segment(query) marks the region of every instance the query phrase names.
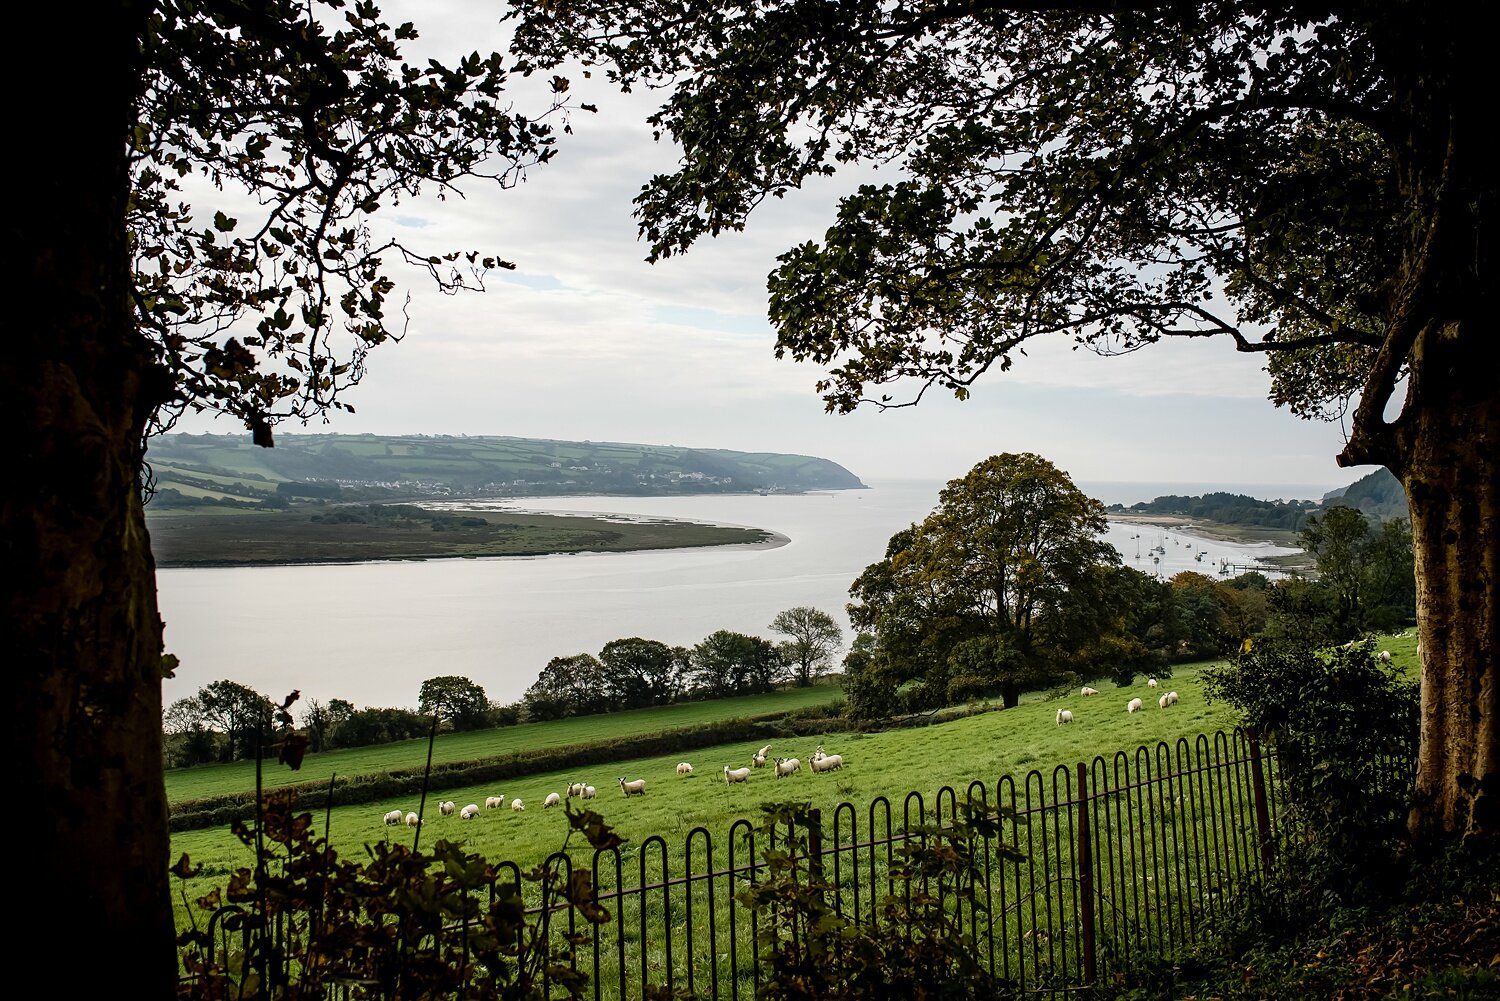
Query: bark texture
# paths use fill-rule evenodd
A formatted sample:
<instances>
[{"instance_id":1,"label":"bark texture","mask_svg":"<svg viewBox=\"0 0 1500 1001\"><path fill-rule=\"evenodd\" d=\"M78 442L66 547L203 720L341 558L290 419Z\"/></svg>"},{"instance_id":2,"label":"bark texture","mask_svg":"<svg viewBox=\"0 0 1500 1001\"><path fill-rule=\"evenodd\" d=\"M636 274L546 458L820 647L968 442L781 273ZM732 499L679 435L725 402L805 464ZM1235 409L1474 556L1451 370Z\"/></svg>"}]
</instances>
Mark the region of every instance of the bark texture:
<instances>
[{"instance_id":1,"label":"bark texture","mask_svg":"<svg viewBox=\"0 0 1500 1001\"><path fill-rule=\"evenodd\" d=\"M3 562L0 597L5 633L14 805L36 823L10 889L22 908L15 956L54 956L61 945L88 964L68 977L81 990L112 991L125 970L135 994L170 997L176 977L167 866L169 848L160 738L162 629L139 488L145 419L161 398L162 376L135 327L129 296L126 143L137 81L141 11L124 2L83 16L58 8L38 14L48 38L68 39L69 71L79 74L88 97L52 78L66 69L58 49L25 40L21 74L40 83L15 97L17 135L47 136L7 226L19 281L0 365L0 404L13 458L0 493Z\"/></svg>"}]
</instances>

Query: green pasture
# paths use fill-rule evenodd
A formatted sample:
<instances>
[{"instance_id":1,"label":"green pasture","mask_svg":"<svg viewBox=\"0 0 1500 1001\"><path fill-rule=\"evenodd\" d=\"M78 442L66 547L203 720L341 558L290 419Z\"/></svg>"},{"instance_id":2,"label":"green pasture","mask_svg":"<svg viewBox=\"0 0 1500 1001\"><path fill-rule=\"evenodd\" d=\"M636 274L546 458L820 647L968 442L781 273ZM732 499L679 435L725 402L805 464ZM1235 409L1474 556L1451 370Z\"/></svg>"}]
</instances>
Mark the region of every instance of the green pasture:
<instances>
[{"instance_id":1,"label":"green pasture","mask_svg":"<svg viewBox=\"0 0 1500 1001\"><path fill-rule=\"evenodd\" d=\"M563 747L732 719L789 713L808 706L825 705L841 696L841 689L834 685L820 685L765 694L687 703L463 733L440 733L433 748L434 763L478 760L547 747ZM348 777L425 766L427 751L427 739L309 754L298 772L268 763L263 780L265 788L327 780L332 774ZM256 770L250 761L169 770L165 775L169 803L254 791Z\"/></svg>"}]
</instances>

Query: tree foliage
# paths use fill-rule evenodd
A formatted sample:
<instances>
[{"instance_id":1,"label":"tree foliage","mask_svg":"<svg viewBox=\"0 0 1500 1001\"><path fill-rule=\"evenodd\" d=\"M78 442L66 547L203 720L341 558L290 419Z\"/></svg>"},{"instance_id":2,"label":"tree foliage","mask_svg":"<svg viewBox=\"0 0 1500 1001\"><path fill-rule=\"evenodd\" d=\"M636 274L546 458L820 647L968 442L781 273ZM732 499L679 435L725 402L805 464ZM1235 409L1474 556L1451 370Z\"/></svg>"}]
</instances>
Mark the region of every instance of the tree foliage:
<instances>
[{"instance_id":1,"label":"tree foliage","mask_svg":"<svg viewBox=\"0 0 1500 1001\"><path fill-rule=\"evenodd\" d=\"M828 671L832 659L842 645L842 631L831 615L813 607L800 606L780 611L769 626L771 630L789 637L782 645L783 658L795 667L798 686L808 686L815 677Z\"/></svg>"},{"instance_id":2,"label":"tree foliage","mask_svg":"<svg viewBox=\"0 0 1500 1001\"><path fill-rule=\"evenodd\" d=\"M682 674L686 666L686 652L658 641L632 637L610 641L602 648L598 658L602 666L612 708L617 709L664 705L674 701L680 691Z\"/></svg>"},{"instance_id":3,"label":"tree foliage","mask_svg":"<svg viewBox=\"0 0 1500 1001\"><path fill-rule=\"evenodd\" d=\"M487 725L490 701L483 688L468 678L457 676L440 676L424 680L419 691L418 711L427 715L436 715L454 731L473 730Z\"/></svg>"},{"instance_id":4,"label":"tree foliage","mask_svg":"<svg viewBox=\"0 0 1500 1001\"><path fill-rule=\"evenodd\" d=\"M1314 558L1317 572L1317 587L1326 594L1331 613L1328 638L1342 642L1370 631L1395 629L1415 615L1415 572L1410 525L1405 518L1372 523L1362 511L1336 504L1320 516L1311 516L1299 537L1300 545Z\"/></svg>"},{"instance_id":5,"label":"tree foliage","mask_svg":"<svg viewBox=\"0 0 1500 1001\"><path fill-rule=\"evenodd\" d=\"M785 664L777 647L765 639L727 630L717 630L690 649L688 658L690 683L698 694L714 698L771 692L784 676Z\"/></svg>"},{"instance_id":6,"label":"tree foliage","mask_svg":"<svg viewBox=\"0 0 1500 1001\"><path fill-rule=\"evenodd\" d=\"M885 560L868 567L851 587L850 618L857 628L874 633L881 654L876 659L903 681L918 682L908 697L914 709L943 705L987 691L1000 691L1007 705L1014 705L1022 689L1039 685L1062 669L1078 645L1101 634L1102 619L1074 614L1096 591L1097 567L1119 565L1119 554L1101 539L1106 527L1102 505L1080 492L1063 472L1037 455L1008 453L988 458L942 490L938 507L921 523L892 536Z\"/></svg>"}]
</instances>

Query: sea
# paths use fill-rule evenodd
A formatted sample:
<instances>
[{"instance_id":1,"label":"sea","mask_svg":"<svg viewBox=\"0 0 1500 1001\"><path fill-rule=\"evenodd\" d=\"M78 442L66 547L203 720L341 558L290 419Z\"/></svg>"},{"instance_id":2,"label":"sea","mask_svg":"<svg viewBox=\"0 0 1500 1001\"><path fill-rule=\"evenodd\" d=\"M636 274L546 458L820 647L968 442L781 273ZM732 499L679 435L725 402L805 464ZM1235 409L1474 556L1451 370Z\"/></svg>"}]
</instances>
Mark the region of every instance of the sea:
<instances>
[{"instance_id":1,"label":"sea","mask_svg":"<svg viewBox=\"0 0 1500 1001\"><path fill-rule=\"evenodd\" d=\"M415 707L422 680L441 675L467 676L499 704L517 701L552 657L597 652L611 640L636 636L689 647L720 628L777 639L769 624L781 609L810 605L832 614L850 636L846 611L849 585L867 566L882 559L890 535L924 518L937 504L940 481L872 481L868 489L787 494L650 497L587 496L537 497L486 504L497 509L676 519L758 528L775 534L769 544L639 552L261 567L163 568L156 573L167 648L181 663L162 691L167 705L220 678L236 681L278 701L296 689L304 699L346 699L358 707ZM1126 564L1165 578L1183 570L1227 574L1294 550L1267 544L1233 544L1151 526L1112 521L1107 536ZM1270 499L1320 499L1329 486L1079 482L1079 488L1107 504L1130 504L1167 494L1194 495L1221 490Z\"/></svg>"}]
</instances>

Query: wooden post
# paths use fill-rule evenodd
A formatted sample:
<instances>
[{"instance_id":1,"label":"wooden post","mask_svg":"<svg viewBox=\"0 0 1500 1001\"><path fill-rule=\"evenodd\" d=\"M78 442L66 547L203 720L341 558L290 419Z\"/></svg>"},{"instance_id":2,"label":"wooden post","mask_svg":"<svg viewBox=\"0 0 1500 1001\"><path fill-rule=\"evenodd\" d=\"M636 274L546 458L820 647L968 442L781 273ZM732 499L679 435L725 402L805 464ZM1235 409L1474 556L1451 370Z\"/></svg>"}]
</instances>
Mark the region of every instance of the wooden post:
<instances>
[{"instance_id":1,"label":"wooden post","mask_svg":"<svg viewBox=\"0 0 1500 1001\"><path fill-rule=\"evenodd\" d=\"M1077 843L1075 853L1078 878L1082 948L1082 977L1084 986L1089 987L1095 982L1097 974L1096 963L1094 888L1090 810L1086 764L1080 761L1077 766L1077 796L1078 810Z\"/></svg>"},{"instance_id":2,"label":"wooden post","mask_svg":"<svg viewBox=\"0 0 1500 1001\"><path fill-rule=\"evenodd\" d=\"M1267 792L1260 746L1256 729L1252 726L1245 729L1251 758L1252 787L1263 877L1269 878L1272 872L1275 848L1270 825Z\"/></svg>"}]
</instances>

